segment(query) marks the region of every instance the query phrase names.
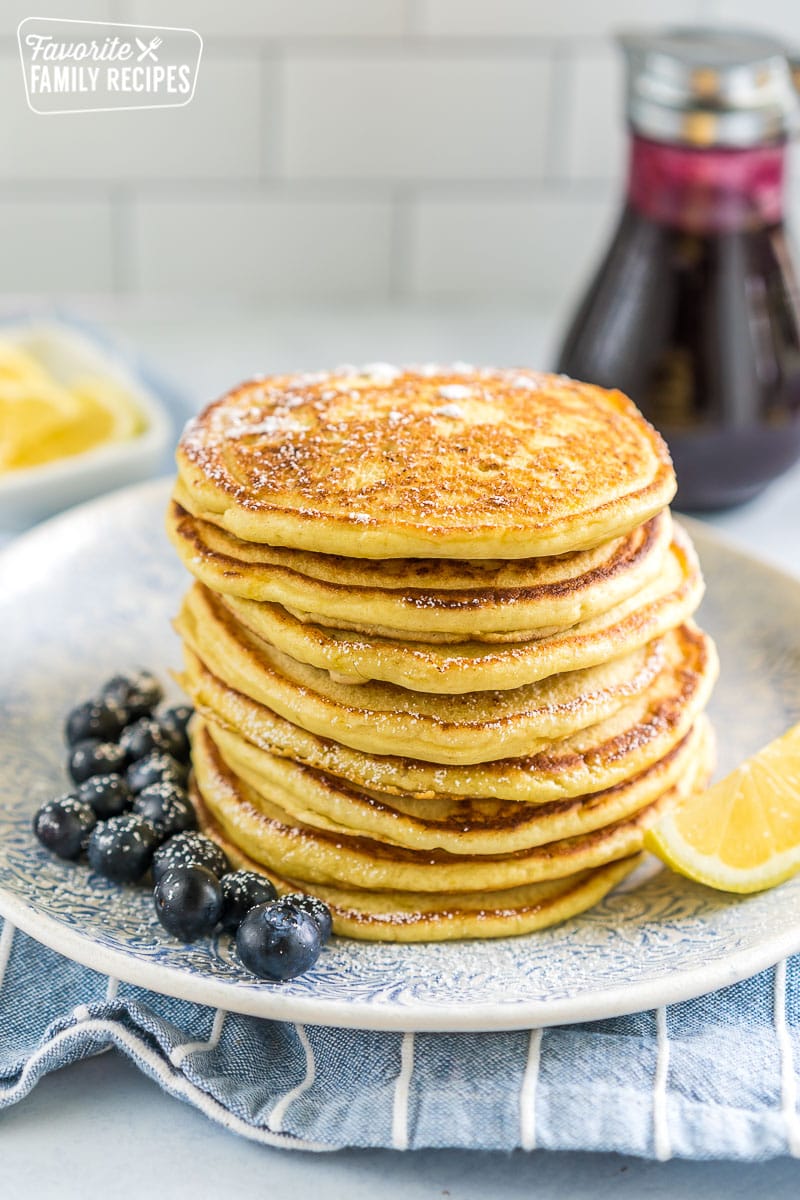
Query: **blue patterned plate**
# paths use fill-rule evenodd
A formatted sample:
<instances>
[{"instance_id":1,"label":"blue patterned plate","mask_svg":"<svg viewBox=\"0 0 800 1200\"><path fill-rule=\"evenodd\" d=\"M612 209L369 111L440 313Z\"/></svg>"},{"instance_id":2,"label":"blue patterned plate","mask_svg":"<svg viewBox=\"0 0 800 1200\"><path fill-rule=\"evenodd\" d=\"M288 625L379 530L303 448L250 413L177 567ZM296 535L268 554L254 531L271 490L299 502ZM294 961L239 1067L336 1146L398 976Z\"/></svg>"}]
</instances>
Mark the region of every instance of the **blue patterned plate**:
<instances>
[{"instance_id":1,"label":"blue patterned plate","mask_svg":"<svg viewBox=\"0 0 800 1200\"><path fill-rule=\"evenodd\" d=\"M608 1017L689 998L736 981L800 949L800 877L769 893L743 899L720 895L661 870L609 898L587 914L543 933L493 941L400 946L334 939L312 972L280 987L258 981L237 966L227 935L186 947L170 939L157 922L147 888L119 888L79 867L59 862L40 849L30 831L31 814L44 799L65 790L61 728L65 711L117 670L145 664L164 673L179 662L179 648L169 623L187 579L161 531L169 484L158 482L126 490L68 513L15 542L0 558L0 705L0 911L26 932L73 959L129 982L201 1003L269 1018L376 1029L437 1030L497 1030ZM800 583L726 546L700 524L692 526L709 586L701 620L717 640L724 669L711 707L720 743L720 768L726 770L800 717Z\"/></svg>"}]
</instances>

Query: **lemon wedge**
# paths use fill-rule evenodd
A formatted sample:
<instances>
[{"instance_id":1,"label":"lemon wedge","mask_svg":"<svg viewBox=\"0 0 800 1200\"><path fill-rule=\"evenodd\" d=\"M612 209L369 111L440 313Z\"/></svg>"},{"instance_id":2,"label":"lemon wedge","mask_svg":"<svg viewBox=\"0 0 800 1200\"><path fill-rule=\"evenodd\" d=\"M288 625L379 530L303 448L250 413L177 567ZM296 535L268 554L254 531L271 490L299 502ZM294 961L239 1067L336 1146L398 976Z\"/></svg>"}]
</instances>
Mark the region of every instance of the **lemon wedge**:
<instances>
[{"instance_id":1,"label":"lemon wedge","mask_svg":"<svg viewBox=\"0 0 800 1200\"><path fill-rule=\"evenodd\" d=\"M779 884L800 870L800 728L797 724L707 791L693 794L667 814L646 834L646 847L677 872L716 889L740 893L758 892Z\"/></svg>"}]
</instances>

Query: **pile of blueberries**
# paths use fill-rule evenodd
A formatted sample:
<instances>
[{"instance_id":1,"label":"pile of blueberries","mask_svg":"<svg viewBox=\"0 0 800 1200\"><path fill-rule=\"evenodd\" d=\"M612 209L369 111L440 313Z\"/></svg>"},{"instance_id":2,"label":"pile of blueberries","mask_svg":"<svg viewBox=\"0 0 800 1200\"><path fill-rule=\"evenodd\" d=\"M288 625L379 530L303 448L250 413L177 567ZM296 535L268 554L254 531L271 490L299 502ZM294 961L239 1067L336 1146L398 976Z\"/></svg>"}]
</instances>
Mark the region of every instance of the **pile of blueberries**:
<instances>
[{"instance_id":1,"label":"pile of blueberries","mask_svg":"<svg viewBox=\"0 0 800 1200\"><path fill-rule=\"evenodd\" d=\"M41 844L63 859L76 861L85 854L93 871L117 883L136 883L151 873L156 914L169 933L186 942L212 933L217 926L235 935L239 957L250 971L273 982L295 978L313 965L331 932L331 912L320 900L302 893L279 896L267 877L248 871L231 871L224 852L214 841L198 831L196 815L187 791L191 755L187 727L193 711L188 705L157 711L164 693L153 673L141 671L130 677L119 675L108 681L96 698L81 703L68 714L65 727L69 772L76 790L44 804L36 813L32 827Z\"/></svg>"}]
</instances>

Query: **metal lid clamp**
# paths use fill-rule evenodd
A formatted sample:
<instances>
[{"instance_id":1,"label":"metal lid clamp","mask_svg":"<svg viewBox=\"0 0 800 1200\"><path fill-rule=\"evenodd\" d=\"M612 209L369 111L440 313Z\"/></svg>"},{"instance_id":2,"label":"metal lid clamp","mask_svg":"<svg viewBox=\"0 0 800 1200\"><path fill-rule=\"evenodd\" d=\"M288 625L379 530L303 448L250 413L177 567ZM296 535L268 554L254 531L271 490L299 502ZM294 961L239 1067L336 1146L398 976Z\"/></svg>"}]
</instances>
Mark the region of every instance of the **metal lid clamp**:
<instances>
[{"instance_id":1,"label":"metal lid clamp","mask_svg":"<svg viewBox=\"0 0 800 1200\"><path fill-rule=\"evenodd\" d=\"M676 28L662 32L622 32L617 39L627 60L627 116L633 128L644 137L692 146L742 148L783 140L800 128L800 54L792 55L780 40L751 31L701 28Z\"/></svg>"}]
</instances>

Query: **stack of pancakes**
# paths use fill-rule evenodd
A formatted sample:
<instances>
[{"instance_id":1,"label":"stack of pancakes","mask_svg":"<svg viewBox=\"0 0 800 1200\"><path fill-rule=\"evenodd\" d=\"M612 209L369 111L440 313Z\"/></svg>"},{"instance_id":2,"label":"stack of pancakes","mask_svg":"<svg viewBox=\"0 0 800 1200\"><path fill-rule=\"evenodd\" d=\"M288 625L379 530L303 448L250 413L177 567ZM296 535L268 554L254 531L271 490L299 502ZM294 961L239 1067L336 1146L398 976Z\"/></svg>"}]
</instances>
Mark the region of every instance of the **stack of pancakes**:
<instances>
[{"instance_id":1,"label":"stack of pancakes","mask_svg":"<svg viewBox=\"0 0 800 1200\"><path fill-rule=\"evenodd\" d=\"M176 623L185 648L184 685L198 710L193 725L194 798L202 826L238 865L265 872L281 890L311 891L331 905L335 931L360 938L406 941L505 935L539 929L588 908L622 880L640 860L644 833L668 805L708 782L712 746L704 711L717 669L713 643L690 621L703 593L693 548L667 510L676 485L666 446L624 395L529 371L466 368L399 370L380 364L370 368L259 379L237 388L189 423L178 449L179 474L168 518L171 539L195 579Z\"/></svg>"}]
</instances>

